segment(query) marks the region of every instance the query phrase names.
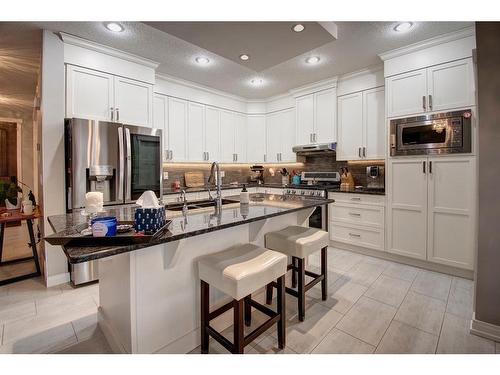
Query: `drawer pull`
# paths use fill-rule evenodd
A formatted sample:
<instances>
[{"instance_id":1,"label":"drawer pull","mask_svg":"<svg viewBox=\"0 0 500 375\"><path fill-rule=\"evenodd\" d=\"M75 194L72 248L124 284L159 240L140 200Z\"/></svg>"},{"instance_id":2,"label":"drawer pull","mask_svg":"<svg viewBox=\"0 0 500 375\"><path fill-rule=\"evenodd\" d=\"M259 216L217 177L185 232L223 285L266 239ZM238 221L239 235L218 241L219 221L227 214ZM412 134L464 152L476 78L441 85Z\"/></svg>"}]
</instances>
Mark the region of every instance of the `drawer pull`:
<instances>
[{"instance_id":1,"label":"drawer pull","mask_svg":"<svg viewBox=\"0 0 500 375\"><path fill-rule=\"evenodd\" d=\"M360 213L350 212L349 211L349 215L354 216L360 217L362 215Z\"/></svg>"},{"instance_id":2,"label":"drawer pull","mask_svg":"<svg viewBox=\"0 0 500 375\"><path fill-rule=\"evenodd\" d=\"M351 200L355 201L359 201L362 199L359 197L353 197L349 199L351 199Z\"/></svg>"},{"instance_id":3,"label":"drawer pull","mask_svg":"<svg viewBox=\"0 0 500 375\"><path fill-rule=\"evenodd\" d=\"M349 232L349 236L359 238L361 238L361 235L360 234L350 233Z\"/></svg>"}]
</instances>

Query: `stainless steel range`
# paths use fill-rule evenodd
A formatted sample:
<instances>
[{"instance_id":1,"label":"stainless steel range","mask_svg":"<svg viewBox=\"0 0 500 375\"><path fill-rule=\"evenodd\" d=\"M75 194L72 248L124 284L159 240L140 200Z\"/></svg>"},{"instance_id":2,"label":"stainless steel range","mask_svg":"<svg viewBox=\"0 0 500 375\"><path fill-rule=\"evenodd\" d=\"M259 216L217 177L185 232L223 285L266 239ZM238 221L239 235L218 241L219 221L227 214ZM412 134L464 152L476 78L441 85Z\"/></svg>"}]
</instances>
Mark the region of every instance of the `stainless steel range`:
<instances>
[{"instance_id":1,"label":"stainless steel range","mask_svg":"<svg viewBox=\"0 0 500 375\"><path fill-rule=\"evenodd\" d=\"M327 198L327 193L329 189L339 188L340 184L340 174L337 172L302 172L301 179L304 182L300 185L293 185L286 188L284 192L285 195L311 196L321 198ZM326 205L315 208L309 219L309 226L325 230L326 232L328 229L328 209Z\"/></svg>"}]
</instances>

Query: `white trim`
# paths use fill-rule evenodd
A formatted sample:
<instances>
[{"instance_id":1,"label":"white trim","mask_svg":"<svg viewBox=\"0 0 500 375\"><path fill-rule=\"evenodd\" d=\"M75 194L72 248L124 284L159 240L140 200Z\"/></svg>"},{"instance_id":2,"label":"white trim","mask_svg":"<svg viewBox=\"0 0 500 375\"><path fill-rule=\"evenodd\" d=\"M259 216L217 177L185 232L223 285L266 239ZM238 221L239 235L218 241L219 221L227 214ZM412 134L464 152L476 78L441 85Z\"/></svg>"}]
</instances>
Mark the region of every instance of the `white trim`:
<instances>
[{"instance_id":1,"label":"white trim","mask_svg":"<svg viewBox=\"0 0 500 375\"><path fill-rule=\"evenodd\" d=\"M289 91L293 97L297 97L302 96L313 93L319 91L328 89L336 87L338 79L337 76L309 84L293 89L289 90Z\"/></svg>"},{"instance_id":2,"label":"white trim","mask_svg":"<svg viewBox=\"0 0 500 375\"><path fill-rule=\"evenodd\" d=\"M125 349L118 338L119 336L115 331L111 323L107 321L105 317L101 307L98 307L98 313L97 311L98 321L98 326L102 331L113 353L122 354L130 354Z\"/></svg>"},{"instance_id":3,"label":"white trim","mask_svg":"<svg viewBox=\"0 0 500 375\"><path fill-rule=\"evenodd\" d=\"M467 28L435 37L427 39L423 41L415 43L396 49L382 53L378 55L383 61L387 60L421 50L445 43L453 41L475 35L475 30L473 26Z\"/></svg>"},{"instance_id":4,"label":"white trim","mask_svg":"<svg viewBox=\"0 0 500 375\"><path fill-rule=\"evenodd\" d=\"M115 57L135 63L155 69L161 64L158 62L132 54L110 47L81 38L73 35L67 34L63 32L58 32L59 35L64 43L80 47L91 50L111 56Z\"/></svg>"},{"instance_id":5,"label":"white trim","mask_svg":"<svg viewBox=\"0 0 500 375\"><path fill-rule=\"evenodd\" d=\"M383 64L376 64L378 65L374 65L352 72L348 73L338 76L338 81L341 81L350 79L368 74L377 72L381 70L383 70L384 66Z\"/></svg>"},{"instance_id":6,"label":"white trim","mask_svg":"<svg viewBox=\"0 0 500 375\"><path fill-rule=\"evenodd\" d=\"M470 325L470 333L496 341L500 342L500 326L489 323L483 321L477 320L474 312Z\"/></svg>"},{"instance_id":7,"label":"white trim","mask_svg":"<svg viewBox=\"0 0 500 375\"><path fill-rule=\"evenodd\" d=\"M46 281L46 285L48 288L51 287L67 283L70 281L70 272L65 272L67 273L63 273L50 276L47 276Z\"/></svg>"}]
</instances>

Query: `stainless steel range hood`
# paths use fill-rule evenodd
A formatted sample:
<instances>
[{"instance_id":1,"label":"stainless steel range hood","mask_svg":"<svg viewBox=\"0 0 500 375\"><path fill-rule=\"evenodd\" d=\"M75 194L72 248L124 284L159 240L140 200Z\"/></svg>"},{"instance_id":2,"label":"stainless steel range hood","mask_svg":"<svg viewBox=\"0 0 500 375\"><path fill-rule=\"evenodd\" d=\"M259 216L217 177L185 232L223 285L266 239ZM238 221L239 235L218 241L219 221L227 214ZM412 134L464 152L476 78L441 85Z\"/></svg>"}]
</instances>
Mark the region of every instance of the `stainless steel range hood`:
<instances>
[{"instance_id":1,"label":"stainless steel range hood","mask_svg":"<svg viewBox=\"0 0 500 375\"><path fill-rule=\"evenodd\" d=\"M294 146L291 150L299 155L303 155L323 153L335 153L337 144L335 143L319 143L317 144L310 144L306 145Z\"/></svg>"}]
</instances>

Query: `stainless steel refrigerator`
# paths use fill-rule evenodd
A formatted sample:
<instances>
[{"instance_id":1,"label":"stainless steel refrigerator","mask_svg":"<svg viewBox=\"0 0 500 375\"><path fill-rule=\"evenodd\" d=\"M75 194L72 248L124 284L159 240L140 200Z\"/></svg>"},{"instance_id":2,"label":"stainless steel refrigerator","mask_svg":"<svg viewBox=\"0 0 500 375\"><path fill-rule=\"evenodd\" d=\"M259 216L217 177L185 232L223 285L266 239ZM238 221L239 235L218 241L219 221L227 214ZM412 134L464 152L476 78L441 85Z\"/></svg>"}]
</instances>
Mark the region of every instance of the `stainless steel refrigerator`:
<instances>
[{"instance_id":1,"label":"stainless steel refrigerator","mask_svg":"<svg viewBox=\"0 0 500 375\"><path fill-rule=\"evenodd\" d=\"M66 207L68 212L85 207L85 194L90 191L102 191L104 198L104 205L112 205L134 203L145 190L153 190L160 199L162 184L162 131L154 128L135 126L120 123L74 118L65 120L66 189ZM92 281L98 278L97 263L89 262L70 266L71 282L76 285Z\"/></svg>"}]
</instances>

